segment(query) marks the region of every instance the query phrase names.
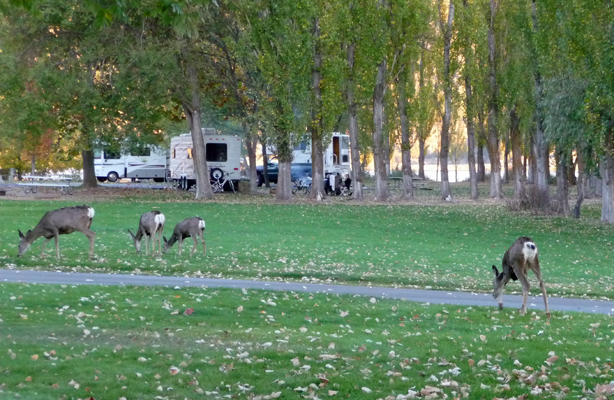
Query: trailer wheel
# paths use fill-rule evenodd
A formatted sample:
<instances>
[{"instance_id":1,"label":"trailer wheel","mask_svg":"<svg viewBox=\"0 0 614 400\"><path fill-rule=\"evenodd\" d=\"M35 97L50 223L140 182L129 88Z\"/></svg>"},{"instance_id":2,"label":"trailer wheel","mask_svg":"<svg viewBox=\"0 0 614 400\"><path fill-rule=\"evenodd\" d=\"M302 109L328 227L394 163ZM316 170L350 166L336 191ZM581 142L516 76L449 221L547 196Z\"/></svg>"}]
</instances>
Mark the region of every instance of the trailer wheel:
<instances>
[{"instance_id":1,"label":"trailer wheel","mask_svg":"<svg viewBox=\"0 0 614 400\"><path fill-rule=\"evenodd\" d=\"M222 170L218 168L212 168L210 172L211 179L216 180L220 180L222 179L224 174Z\"/></svg>"},{"instance_id":2,"label":"trailer wheel","mask_svg":"<svg viewBox=\"0 0 614 400\"><path fill-rule=\"evenodd\" d=\"M118 181L119 177L118 173L116 172L110 172L107 177L107 180L110 182L114 182Z\"/></svg>"}]
</instances>

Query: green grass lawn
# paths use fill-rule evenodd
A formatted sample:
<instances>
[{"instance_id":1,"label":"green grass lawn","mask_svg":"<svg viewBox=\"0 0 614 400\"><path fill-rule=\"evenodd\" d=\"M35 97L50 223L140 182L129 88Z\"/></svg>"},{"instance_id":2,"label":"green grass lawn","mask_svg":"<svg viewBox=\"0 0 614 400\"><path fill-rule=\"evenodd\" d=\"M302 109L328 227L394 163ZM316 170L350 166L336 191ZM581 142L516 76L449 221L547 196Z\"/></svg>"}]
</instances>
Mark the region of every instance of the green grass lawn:
<instances>
[{"instance_id":1,"label":"green grass lawn","mask_svg":"<svg viewBox=\"0 0 614 400\"><path fill-rule=\"evenodd\" d=\"M610 316L555 312L549 322L540 311L520 318L514 310L421 304L394 300L377 300L366 297L245 290L189 288L178 290L163 288L3 284L0 293L0 398L37 399L197 399L344 398L367 399L393 398L416 391L424 398L466 398L475 399L510 398L522 395L532 398L595 398L589 392L614 380L612 356L613 322Z\"/></svg>"},{"instance_id":2,"label":"green grass lawn","mask_svg":"<svg viewBox=\"0 0 614 400\"><path fill-rule=\"evenodd\" d=\"M599 223L596 207L585 207L584 217L580 220L512 214L504 205L354 205L350 202L332 205L198 202L157 200L145 201L127 197L120 200L87 202L97 211L92 227L97 235L94 261L87 258L88 245L84 236L78 233L60 236L61 261L56 260L52 241L47 245L47 258L38 257L43 239L37 240L23 258L16 258L18 240L17 229L26 230L34 227L46 211L75 204L62 201L0 201L0 263L9 267L49 270L110 272L273 280L284 280L406 287L422 287L447 290L491 291L491 264L499 265L504 251L521 235L531 236L539 246L541 266L549 294L564 296L612 297L614 279L611 271L614 227ZM186 250L180 258L176 246L161 258L136 254L126 229L136 231L141 213L157 208L167 216L165 235L169 237L175 224L186 217L199 216L206 220L207 257L199 249L192 259ZM507 292L520 291L520 284L512 282ZM193 246L188 238L187 251Z\"/></svg>"}]
</instances>

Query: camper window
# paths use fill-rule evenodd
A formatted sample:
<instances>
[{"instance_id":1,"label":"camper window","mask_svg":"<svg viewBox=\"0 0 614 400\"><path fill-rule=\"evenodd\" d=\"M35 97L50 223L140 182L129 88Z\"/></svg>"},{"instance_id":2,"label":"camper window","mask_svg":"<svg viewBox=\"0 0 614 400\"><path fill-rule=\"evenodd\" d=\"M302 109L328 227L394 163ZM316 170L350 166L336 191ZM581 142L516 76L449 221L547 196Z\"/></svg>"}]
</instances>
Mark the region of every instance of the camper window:
<instances>
[{"instance_id":1,"label":"camper window","mask_svg":"<svg viewBox=\"0 0 614 400\"><path fill-rule=\"evenodd\" d=\"M206 162L227 162L227 144L223 143L208 143L206 146Z\"/></svg>"},{"instance_id":2,"label":"camper window","mask_svg":"<svg viewBox=\"0 0 614 400\"><path fill-rule=\"evenodd\" d=\"M176 149L172 149L172 158L175 159L176 157Z\"/></svg>"},{"instance_id":3,"label":"camper window","mask_svg":"<svg viewBox=\"0 0 614 400\"><path fill-rule=\"evenodd\" d=\"M94 150L94 159L101 159L102 157L102 151L98 150Z\"/></svg>"},{"instance_id":4,"label":"camper window","mask_svg":"<svg viewBox=\"0 0 614 400\"><path fill-rule=\"evenodd\" d=\"M305 141L301 141L298 145L294 147L294 150L303 151L307 150L307 142Z\"/></svg>"},{"instance_id":5,"label":"camper window","mask_svg":"<svg viewBox=\"0 0 614 400\"><path fill-rule=\"evenodd\" d=\"M120 159L121 157L121 156L120 152L116 152L109 150L105 150L105 159Z\"/></svg>"},{"instance_id":6,"label":"camper window","mask_svg":"<svg viewBox=\"0 0 614 400\"><path fill-rule=\"evenodd\" d=\"M193 158L192 155L192 148L188 148L187 151L187 157L188 159L192 159Z\"/></svg>"},{"instance_id":7,"label":"camper window","mask_svg":"<svg viewBox=\"0 0 614 400\"><path fill-rule=\"evenodd\" d=\"M132 156L142 157L147 156L151 156L151 149L148 147L134 146L136 147L132 148L130 152Z\"/></svg>"}]
</instances>

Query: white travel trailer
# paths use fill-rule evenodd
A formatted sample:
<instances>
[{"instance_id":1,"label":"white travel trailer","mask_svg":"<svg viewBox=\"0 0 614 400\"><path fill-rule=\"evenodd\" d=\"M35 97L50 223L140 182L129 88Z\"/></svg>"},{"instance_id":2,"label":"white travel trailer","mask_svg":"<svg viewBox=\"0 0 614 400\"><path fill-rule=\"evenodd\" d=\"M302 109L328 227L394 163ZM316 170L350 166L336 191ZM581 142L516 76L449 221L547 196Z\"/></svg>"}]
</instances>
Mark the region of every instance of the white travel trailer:
<instances>
[{"instance_id":1,"label":"white travel trailer","mask_svg":"<svg viewBox=\"0 0 614 400\"><path fill-rule=\"evenodd\" d=\"M210 177L213 179L228 180L233 181L235 189L238 187L238 183L241 179L241 138L233 135L227 135L217 134L217 130L210 128L202 128L205 145L205 151L207 164L210 172ZM187 133L171 138L170 168L170 177L173 181L178 182L180 187L187 189L195 184L196 178L194 173L193 152L193 145L191 133Z\"/></svg>"},{"instance_id":2,"label":"white travel trailer","mask_svg":"<svg viewBox=\"0 0 614 400\"><path fill-rule=\"evenodd\" d=\"M94 162L95 172L98 180L102 182L106 180L110 182L115 182L122 178L145 179L153 179L158 182L162 182L165 180L168 163L168 149L152 145L148 145L132 149L127 152L120 152L108 150L94 150Z\"/></svg>"},{"instance_id":3,"label":"white travel trailer","mask_svg":"<svg viewBox=\"0 0 614 400\"><path fill-rule=\"evenodd\" d=\"M342 177L346 174L350 174L350 146L349 135L333 132L331 140L328 146L324 149L323 155L324 163L324 175L336 175L338 172ZM311 140L300 142L293 150L293 163L312 163L311 146Z\"/></svg>"}]
</instances>

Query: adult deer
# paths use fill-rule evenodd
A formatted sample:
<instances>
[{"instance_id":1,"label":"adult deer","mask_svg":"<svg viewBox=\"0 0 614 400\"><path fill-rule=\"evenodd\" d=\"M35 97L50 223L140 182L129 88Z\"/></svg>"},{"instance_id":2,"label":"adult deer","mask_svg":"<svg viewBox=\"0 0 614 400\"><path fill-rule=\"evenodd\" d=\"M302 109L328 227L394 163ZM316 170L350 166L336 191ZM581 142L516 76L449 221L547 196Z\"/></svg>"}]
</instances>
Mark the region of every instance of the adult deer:
<instances>
[{"instance_id":1,"label":"adult deer","mask_svg":"<svg viewBox=\"0 0 614 400\"><path fill-rule=\"evenodd\" d=\"M191 217L179 222L175 227L172 235L168 241L164 236L164 243L163 252L166 253L177 240L178 242L178 247L179 255L181 255L181 249L182 243L185 238L192 237L194 242L194 246L190 254L192 256L198 243L197 237L201 238L203 249L203 253L206 257L206 247L203 233L205 229L205 221L198 217Z\"/></svg>"},{"instance_id":2,"label":"adult deer","mask_svg":"<svg viewBox=\"0 0 614 400\"><path fill-rule=\"evenodd\" d=\"M80 206L68 207L47 212L33 230L29 230L25 235L19 230L18 230L21 241L19 243L18 256L23 255L34 241L40 237L45 237L42 247L41 254L43 258L45 246L53 237L55 240L56 254L58 259L60 258L59 245L59 235L72 233L76 231L84 234L88 239L90 244L89 257L93 258L94 249L95 233L89 229L91 225L95 213L94 209L85 205Z\"/></svg>"},{"instance_id":3,"label":"adult deer","mask_svg":"<svg viewBox=\"0 0 614 400\"><path fill-rule=\"evenodd\" d=\"M162 238L165 221L165 216L159 211L151 211L142 215L139 222L139 227L135 236L129 229L128 231L135 244L136 252L140 254L141 248L141 241L144 235L145 237L145 247L146 253L148 256L149 241L152 245L152 254L155 254L156 250L156 242L158 242L158 247L161 254L162 252Z\"/></svg>"},{"instance_id":4,"label":"adult deer","mask_svg":"<svg viewBox=\"0 0 614 400\"><path fill-rule=\"evenodd\" d=\"M526 305L530 287L527 275L529 269L533 271L539 283L543 297L547 316L550 317L550 314L545 286L541 274L538 256L538 250L536 245L530 237L519 237L504 254L502 262L502 270L501 274L493 264L492 268L494 273L493 287L494 286L493 296L498 302L500 310L503 307L502 294L504 288L510 279L515 280L520 280L523 291L523 303L520 311L520 315L525 315L526 311Z\"/></svg>"}]
</instances>

